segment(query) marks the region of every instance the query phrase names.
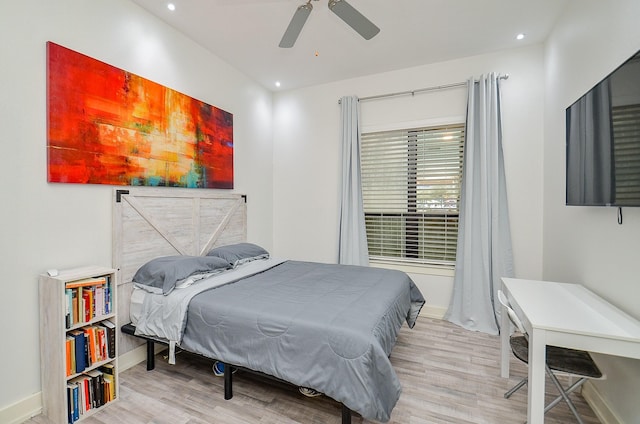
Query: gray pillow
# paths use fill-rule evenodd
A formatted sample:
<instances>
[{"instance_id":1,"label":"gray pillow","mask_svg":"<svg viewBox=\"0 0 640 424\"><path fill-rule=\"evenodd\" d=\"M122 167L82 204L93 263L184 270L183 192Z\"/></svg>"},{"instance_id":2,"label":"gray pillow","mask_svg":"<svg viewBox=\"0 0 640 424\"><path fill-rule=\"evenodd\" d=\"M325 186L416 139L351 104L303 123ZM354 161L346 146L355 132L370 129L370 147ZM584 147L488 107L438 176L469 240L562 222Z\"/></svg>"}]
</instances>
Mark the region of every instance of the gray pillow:
<instances>
[{"instance_id":1,"label":"gray pillow","mask_svg":"<svg viewBox=\"0 0 640 424\"><path fill-rule=\"evenodd\" d=\"M221 246L213 248L207 254L207 256L222 258L228 262L231 266L235 267L244 263L259 259L264 259L269 258L269 253L263 248L257 245L250 243L239 243L236 244Z\"/></svg>"},{"instance_id":2,"label":"gray pillow","mask_svg":"<svg viewBox=\"0 0 640 424\"><path fill-rule=\"evenodd\" d=\"M231 268L230 264L222 258L206 256L168 256L156 258L148 262L139 269L135 274L132 281L138 285L145 286L145 289L151 288L151 292L161 291L164 295L169 294L175 287L176 283L189 277L195 274L218 271L222 271Z\"/></svg>"}]
</instances>

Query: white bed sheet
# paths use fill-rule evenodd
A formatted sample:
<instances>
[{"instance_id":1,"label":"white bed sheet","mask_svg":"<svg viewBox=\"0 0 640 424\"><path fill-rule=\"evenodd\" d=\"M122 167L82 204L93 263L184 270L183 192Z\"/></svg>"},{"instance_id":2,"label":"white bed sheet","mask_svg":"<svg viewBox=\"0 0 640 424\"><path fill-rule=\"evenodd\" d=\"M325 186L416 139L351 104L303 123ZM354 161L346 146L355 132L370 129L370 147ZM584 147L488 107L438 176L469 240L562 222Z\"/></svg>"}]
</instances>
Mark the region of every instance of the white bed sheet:
<instances>
[{"instance_id":1,"label":"white bed sheet","mask_svg":"<svg viewBox=\"0 0 640 424\"><path fill-rule=\"evenodd\" d=\"M134 287L130 303L130 317L136 328L136 335L144 335L167 340L171 346L179 346L182 339L186 318L186 314L190 300L196 295L202 292L266 270L285 261L274 257L257 260L251 261L221 273L214 274L207 278L198 280L194 283L181 288L176 287L169 295L147 292L146 290Z\"/></svg>"},{"instance_id":2,"label":"white bed sheet","mask_svg":"<svg viewBox=\"0 0 640 424\"><path fill-rule=\"evenodd\" d=\"M143 309L143 305L146 294L150 294L147 291L134 287L130 300L130 320L133 325L137 327L139 317L141 316Z\"/></svg>"}]
</instances>

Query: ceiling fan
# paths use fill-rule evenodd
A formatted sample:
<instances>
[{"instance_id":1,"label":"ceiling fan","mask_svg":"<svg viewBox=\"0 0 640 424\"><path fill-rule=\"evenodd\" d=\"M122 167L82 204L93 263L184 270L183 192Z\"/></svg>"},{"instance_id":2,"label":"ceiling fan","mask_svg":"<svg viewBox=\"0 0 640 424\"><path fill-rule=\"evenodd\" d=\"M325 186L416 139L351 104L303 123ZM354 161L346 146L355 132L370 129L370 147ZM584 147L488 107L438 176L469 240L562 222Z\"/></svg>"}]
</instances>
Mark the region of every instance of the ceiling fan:
<instances>
[{"instance_id":1,"label":"ceiling fan","mask_svg":"<svg viewBox=\"0 0 640 424\"><path fill-rule=\"evenodd\" d=\"M380 29L352 6L344 0L328 0L328 8L363 37L367 40L372 38L379 33ZM280 42L279 47L284 48L291 48L295 43L301 31L313 8L311 2L320 0L307 0L307 3L298 7L291 20Z\"/></svg>"}]
</instances>

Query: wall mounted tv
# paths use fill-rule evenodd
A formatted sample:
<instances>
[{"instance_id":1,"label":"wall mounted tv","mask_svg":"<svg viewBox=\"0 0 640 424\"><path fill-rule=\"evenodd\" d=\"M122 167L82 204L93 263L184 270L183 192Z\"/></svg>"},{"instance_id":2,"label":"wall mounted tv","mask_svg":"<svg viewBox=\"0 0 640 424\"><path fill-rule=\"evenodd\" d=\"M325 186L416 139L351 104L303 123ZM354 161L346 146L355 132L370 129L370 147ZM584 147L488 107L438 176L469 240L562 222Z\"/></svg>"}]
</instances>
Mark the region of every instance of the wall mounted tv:
<instances>
[{"instance_id":1,"label":"wall mounted tv","mask_svg":"<svg viewBox=\"0 0 640 424\"><path fill-rule=\"evenodd\" d=\"M573 104L566 109L566 204L581 206L640 206L640 52L638 52L609 75Z\"/></svg>"}]
</instances>

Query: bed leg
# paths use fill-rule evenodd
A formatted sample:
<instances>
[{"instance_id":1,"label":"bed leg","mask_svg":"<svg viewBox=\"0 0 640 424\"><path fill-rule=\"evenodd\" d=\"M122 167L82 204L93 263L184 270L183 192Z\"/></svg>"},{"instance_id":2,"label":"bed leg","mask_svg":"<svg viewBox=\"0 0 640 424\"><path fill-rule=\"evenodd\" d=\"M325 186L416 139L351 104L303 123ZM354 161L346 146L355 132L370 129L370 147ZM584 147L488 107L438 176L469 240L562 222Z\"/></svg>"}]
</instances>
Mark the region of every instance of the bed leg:
<instances>
[{"instance_id":1,"label":"bed leg","mask_svg":"<svg viewBox=\"0 0 640 424\"><path fill-rule=\"evenodd\" d=\"M147 357L146 359L147 371L153 370L155 367L155 357L154 342L150 340L147 340L146 345L147 343Z\"/></svg>"},{"instance_id":2,"label":"bed leg","mask_svg":"<svg viewBox=\"0 0 640 424\"><path fill-rule=\"evenodd\" d=\"M351 424L351 413L350 409L343 404L342 407L342 424Z\"/></svg>"},{"instance_id":3,"label":"bed leg","mask_svg":"<svg viewBox=\"0 0 640 424\"><path fill-rule=\"evenodd\" d=\"M225 400L229 400L233 397L232 386L232 368L230 364L224 363L224 396Z\"/></svg>"}]
</instances>

